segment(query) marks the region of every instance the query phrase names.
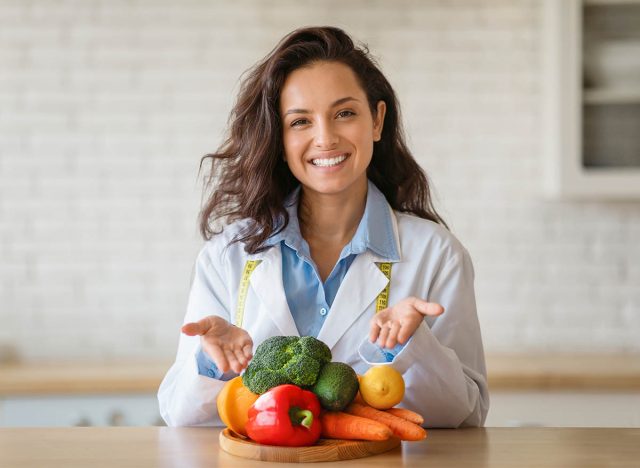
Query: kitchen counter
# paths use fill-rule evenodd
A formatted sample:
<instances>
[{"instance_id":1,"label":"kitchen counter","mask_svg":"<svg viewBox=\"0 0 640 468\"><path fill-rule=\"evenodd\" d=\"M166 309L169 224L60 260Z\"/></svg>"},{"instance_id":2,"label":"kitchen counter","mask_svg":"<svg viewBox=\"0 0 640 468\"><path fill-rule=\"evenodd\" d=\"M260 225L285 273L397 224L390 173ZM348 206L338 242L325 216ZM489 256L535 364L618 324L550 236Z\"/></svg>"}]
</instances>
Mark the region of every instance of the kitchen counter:
<instances>
[{"instance_id":1,"label":"kitchen counter","mask_svg":"<svg viewBox=\"0 0 640 468\"><path fill-rule=\"evenodd\" d=\"M544 390L618 391L623 392L640 390L640 354L566 354L556 353L554 354L516 354L486 355L489 386L491 390L515 390L519 391Z\"/></svg>"},{"instance_id":2,"label":"kitchen counter","mask_svg":"<svg viewBox=\"0 0 640 468\"><path fill-rule=\"evenodd\" d=\"M39 363L10 363L0 365L0 396L15 395L25 396L46 395L75 395L133 393L156 393L164 375L172 363L159 361L140 362L117 362L61 362Z\"/></svg>"},{"instance_id":3,"label":"kitchen counter","mask_svg":"<svg viewBox=\"0 0 640 468\"><path fill-rule=\"evenodd\" d=\"M472 428L452 430L430 430L427 440L419 442L403 442L402 446L383 454L363 459L322 464L322 466L356 466L461 467L596 467L636 467L640 456L640 429L581 428ZM0 467L42 467L148 467L156 466L171 467L240 466L253 467L284 466L278 463L261 463L236 457L221 450L218 443L219 428L186 428L145 427L141 428L88 428L0 429Z\"/></svg>"},{"instance_id":4,"label":"kitchen counter","mask_svg":"<svg viewBox=\"0 0 640 468\"><path fill-rule=\"evenodd\" d=\"M607 355L524 354L520 355L487 355L487 365L490 390L586 390L631 391L640 390L640 354ZM171 363L162 361L140 362L129 362L25 363L0 364L0 395L27 395L145 393L155 393Z\"/></svg>"}]
</instances>

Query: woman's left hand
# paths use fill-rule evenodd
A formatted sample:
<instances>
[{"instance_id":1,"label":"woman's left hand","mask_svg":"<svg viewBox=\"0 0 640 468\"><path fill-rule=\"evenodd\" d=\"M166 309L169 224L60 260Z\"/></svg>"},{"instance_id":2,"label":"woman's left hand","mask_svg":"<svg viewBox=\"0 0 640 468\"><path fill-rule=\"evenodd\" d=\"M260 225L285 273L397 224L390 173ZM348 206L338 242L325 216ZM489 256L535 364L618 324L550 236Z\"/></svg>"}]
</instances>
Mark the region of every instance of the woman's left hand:
<instances>
[{"instance_id":1,"label":"woman's left hand","mask_svg":"<svg viewBox=\"0 0 640 468\"><path fill-rule=\"evenodd\" d=\"M371 319L370 332L369 338L371 342L377 342L379 346L390 349L396 346L398 343L403 344L411 337L422 321L425 316L437 316L443 313L444 309L440 304L428 302L415 297L408 297L391 307L384 309L378 313Z\"/></svg>"}]
</instances>

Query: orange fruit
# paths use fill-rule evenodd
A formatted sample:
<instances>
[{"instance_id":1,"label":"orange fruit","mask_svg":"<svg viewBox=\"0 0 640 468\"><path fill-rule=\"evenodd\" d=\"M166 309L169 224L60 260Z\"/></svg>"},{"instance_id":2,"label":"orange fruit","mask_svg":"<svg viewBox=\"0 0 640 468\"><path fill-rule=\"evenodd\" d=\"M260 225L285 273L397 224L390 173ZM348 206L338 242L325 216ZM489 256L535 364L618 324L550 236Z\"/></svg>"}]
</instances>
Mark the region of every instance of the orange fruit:
<instances>
[{"instance_id":1,"label":"orange fruit","mask_svg":"<svg viewBox=\"0 0 640 468\"><path fill-rule=\"evenodd\" d=\"M217 400L217 407L220 418L225 425L235 432L246 437L247 435L245 428L248 420L248 410L257 399L259 395L253 393L246 387L243 384L241 376L237 376L226 383L218 395Z\"/></svg>"}]
</instances>

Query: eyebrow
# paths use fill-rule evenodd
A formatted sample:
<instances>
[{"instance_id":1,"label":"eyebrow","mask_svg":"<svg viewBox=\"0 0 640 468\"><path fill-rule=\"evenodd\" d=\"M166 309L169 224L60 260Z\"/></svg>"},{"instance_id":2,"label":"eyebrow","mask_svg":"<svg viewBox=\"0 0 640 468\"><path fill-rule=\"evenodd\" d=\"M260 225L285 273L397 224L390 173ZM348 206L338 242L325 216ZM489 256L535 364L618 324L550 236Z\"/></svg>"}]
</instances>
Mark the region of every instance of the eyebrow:
<instances>
[{"instance_id":1,"label":"eyebrow","mask_svg":"<svg viewBox=\"0 0 640 468\"><path fill-rule=\"evenodd\" d=\"M334 107L349 101L355 101L359 102L359 100L353 97L348 96L339 99L332 103L330 107ZM303 109L293 108L291 109L290 109L285 112L285 116L291 114L296 114L298 113L303 114L307 114L311 112L307 109Z\"/></svg>"}]
</instances>

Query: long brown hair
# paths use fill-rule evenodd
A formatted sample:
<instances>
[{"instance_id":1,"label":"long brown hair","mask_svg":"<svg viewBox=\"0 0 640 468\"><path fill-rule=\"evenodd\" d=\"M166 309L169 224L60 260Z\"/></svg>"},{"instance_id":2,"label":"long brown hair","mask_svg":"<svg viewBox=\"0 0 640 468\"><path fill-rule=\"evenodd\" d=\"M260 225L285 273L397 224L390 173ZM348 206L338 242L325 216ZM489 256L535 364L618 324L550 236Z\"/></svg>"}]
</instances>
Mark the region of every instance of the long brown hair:
<instances>
[{"instance_id":1,"label":"long brown hair","mask_svg":"<svg viewBox=\"0 0 640 468\"><path fill-rule=\"evenodd\" d=\"M371 112L375 116L377 103L381 100L386 103L386 113L381 140L374 143L372 159L367 171L368 178L380 189L393 209L410 213L448 227L436 211L433 205L427 176L417 163L406 145L400 119L399 105L395 93L364 45L358 48L343 30L333 27L312 27L298 29L285 36L269 54L251 69L241 85L237 100L229 118L228 136L216 152L202 156L200 170L207 159L211 162L210 170L205 182L205 193L210 192L199 215L200 233L207 240L217 233L214 224L222 218L226 222L247 218L248 224L233 241L244 242L247 253L255 253L264 249L263 243L272 235L285 227L289 220L284 204L287 195L299 185L283 159L282 125L279 110L280 93L286 78L294 70L318 61L333 61L343 63L352 69L366 94Z\"/></svg>"}]
</instances>

